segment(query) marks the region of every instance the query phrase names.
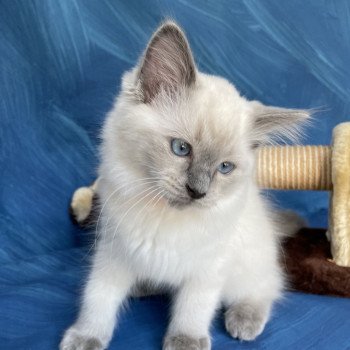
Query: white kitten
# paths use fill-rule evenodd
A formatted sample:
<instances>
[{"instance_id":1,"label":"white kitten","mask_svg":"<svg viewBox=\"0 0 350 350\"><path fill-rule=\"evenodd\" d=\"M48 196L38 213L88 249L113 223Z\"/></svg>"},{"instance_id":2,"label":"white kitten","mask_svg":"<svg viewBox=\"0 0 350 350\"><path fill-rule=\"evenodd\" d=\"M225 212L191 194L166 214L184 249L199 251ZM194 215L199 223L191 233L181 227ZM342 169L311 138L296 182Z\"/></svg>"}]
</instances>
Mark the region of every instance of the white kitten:
<instances>
[{"instance_id":1,"label":"white kitten","mask_svg":"<svg viewBox=\"0 0 350 350\"><path fill-rule=\"evenodd\" d=\"M123 301L143 282L152 287L168 287L173 291L174 299L171 321L163 345L164 349L210 349L209 327L216 309L223 304L227 309L225 316L227 330L233 337L245 340L255 339L263 330L269 316L272 304L281 294L283 287L283 277L278 261L278 229L254 181L255 148L275 136L293 136L299 123L308 118L308 112L268 107L254 101L246 101L226 79L198 73L186 38L175 22L167 22L161 26L152 38L138 66L124 75L122 89L113 109L109 114L103 130L102 158L97 191L103 205L98 224L98 238L91 271L84 293L80 314L74 325L66 331L60 349L105 349L110 342L116 322L116 315Z\"/></svg>"}]
</instances>

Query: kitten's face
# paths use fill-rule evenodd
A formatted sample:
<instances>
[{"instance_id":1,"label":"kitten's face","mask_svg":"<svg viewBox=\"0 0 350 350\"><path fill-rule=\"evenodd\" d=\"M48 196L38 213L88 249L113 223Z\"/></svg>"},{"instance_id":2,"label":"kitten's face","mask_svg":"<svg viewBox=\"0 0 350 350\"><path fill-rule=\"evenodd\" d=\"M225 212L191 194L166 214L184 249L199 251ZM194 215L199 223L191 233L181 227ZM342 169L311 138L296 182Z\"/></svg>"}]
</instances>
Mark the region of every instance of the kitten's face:
<instances>
[{"instance_id":1,"label":"kitten's face","mask_svg":"<svg viewBox=\"0 0 350 350\"><path fill-rule=\"evenodd\" d=\"M180 29L173 23L165 23L154 35L139 66L124 76L122 92L117 104L118 132L109 134L115 138L114 148L119 160L132 179L147 179L152 194L165 198L170 205L180 208L191 206L202 207L213 207L220 201L232 197L252 176L254 153L253 146L266 141L268 134L275 132L286 133L291 132L293 123L306 118L307 112L266 107L259 103L248 101L239 95L236 89L224 79L199 73L196 68L186 38Z\"/></svg>"},{"instance_id":2,"label":"kitten's face","mask_svg":"<svg viewBox=\"0 0 350 350\"><path fill-rule=\"evenodd\" d=\"M135 171L139 177L155 179L168 203L173 206L180 207L192 206L201 207L211 207L221 200L233 195L236 189L241 187L251 173L253 153L247 135L247 121L249 110L248 102L239 96L231 84L220 78L198 74L196 84L190 90L177 95L171 95L141 108L128 121L124 126L123 140L133 155L133 159L143 159L134 163ZM134 133L129 133L132 128Z\"/></svg>"}]
</instances>

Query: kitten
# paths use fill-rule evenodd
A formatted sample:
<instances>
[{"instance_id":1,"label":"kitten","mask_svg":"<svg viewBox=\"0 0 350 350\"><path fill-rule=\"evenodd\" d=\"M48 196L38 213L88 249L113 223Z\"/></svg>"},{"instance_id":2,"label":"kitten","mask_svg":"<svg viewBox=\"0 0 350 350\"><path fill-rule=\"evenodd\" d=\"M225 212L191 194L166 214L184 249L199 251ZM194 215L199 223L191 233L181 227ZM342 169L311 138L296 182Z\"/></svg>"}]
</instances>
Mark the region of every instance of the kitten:
<instances>
[{"instance_id":1,"label":"kitten","mask_svg":"<svg viewBox=\"0 0 350 350\"><path fill-rule=\"evenodd\" d=\"M162 349L211 349L209 327L216 309L223 305L226 309L225 318L226 330L235 338L252 341L262 332L270 314L273 302L281 296L284 280L278 261L278 228L254 181L255 148L275 137L296 135L298 125L309 117L308 112L270 107L242 98L233 85L223 78L198 72L187 40L181 29L173 22L165 22L155 33L138 65L124 75L121 92L104 125L97 192L103 205L97 226L98 237L90 274L84 291L81 309L77 320L65 333L59 349L106 349L111 339L116 322L116 315L126 297L136 292L139 284L146 283L152 287L169 287L174 295L171 319Z\"/></svg>"}]
</instances>

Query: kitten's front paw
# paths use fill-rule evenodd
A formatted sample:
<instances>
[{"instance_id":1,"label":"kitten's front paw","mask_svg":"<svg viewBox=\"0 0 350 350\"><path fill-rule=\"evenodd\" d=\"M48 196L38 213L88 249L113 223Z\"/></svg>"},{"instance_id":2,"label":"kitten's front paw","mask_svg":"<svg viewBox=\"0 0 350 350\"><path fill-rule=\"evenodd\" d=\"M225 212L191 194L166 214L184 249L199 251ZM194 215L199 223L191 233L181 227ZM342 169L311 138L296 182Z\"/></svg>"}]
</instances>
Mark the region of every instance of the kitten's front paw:
<instances>
[{"instance_id":1,"label":"kitten's front paw","mask_svg":"<svg viewBox=\"0 0 350 350\"><path fill-rule=\"evenodd\" d=\"M240 304L229 307L225 314L225 323L226 329L232 337L247 341L254 340L257 336L261 334L265 326L266 322L266 314L261 310L257 309L253 306L248 304Z\"/></svg>"},{"instance_id":2,"label":"kitten's front paw","mask_svg":"<svg viewBox=\"0 0 350 350\"><path fill-rule=\"evenodd\" d=\"M202 338L198 339L194 338L184 335L178 335L174 336L167 336L164 341L163 348L163 350L210 350L210 341L209 337Z\"/></svg>"},{"instance_id":3,"label":"kitten's front paw","mask_svg":"<svg viewBox=\"0 0 350 350\"><path fill-rule=\"evenodd\" d=\"M102 350L105 348L104 347L99 339L80 334L76 330L70 329L65 333L65 334L60 344L59 349L62 350Z\"/></svg>"}]
</instances>

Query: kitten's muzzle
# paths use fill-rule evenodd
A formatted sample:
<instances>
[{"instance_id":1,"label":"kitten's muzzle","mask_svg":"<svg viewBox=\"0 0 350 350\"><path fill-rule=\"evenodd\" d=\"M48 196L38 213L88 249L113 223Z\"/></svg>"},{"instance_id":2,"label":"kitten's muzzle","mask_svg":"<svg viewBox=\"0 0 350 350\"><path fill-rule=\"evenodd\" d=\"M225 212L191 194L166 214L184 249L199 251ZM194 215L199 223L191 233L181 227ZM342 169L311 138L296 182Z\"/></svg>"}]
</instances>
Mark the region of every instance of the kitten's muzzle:
<instances>
[{"instance_id":1,"label":"kitten's muzzle","mask_svg":"<svg viewBox=\"0 0 350 350\"><path fill-rule=\"evenodd\" d=\"M200 192L194 188L190 187L189 184L186 184L186 189L189 196L193 199L199 199L203 198L206 194L205 192L203 193Z\"/></svg>"}]
</instances>

